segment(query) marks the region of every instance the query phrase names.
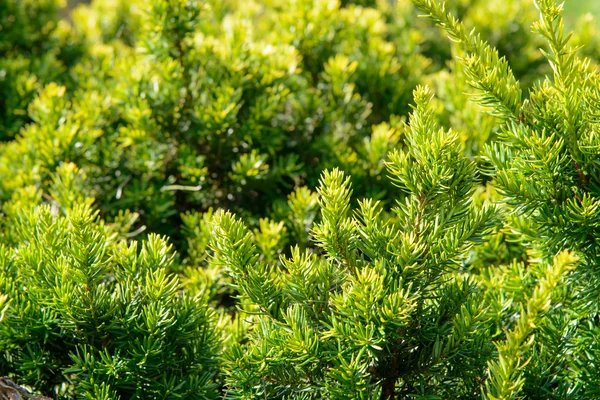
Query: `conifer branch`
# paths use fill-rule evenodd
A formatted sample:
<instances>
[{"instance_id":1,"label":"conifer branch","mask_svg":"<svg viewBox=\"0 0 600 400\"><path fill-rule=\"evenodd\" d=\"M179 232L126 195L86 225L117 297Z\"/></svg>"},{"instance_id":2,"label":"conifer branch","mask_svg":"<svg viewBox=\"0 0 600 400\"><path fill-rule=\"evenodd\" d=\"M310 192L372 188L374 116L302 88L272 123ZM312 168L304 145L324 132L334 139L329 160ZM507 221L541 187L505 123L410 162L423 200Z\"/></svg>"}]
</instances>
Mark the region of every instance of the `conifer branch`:
<instances>
[{"instance_id":1,"label":"conifer branch","mask_svg":"<svg viewBox=\"0 0 600 400\"><path fill-rule=\"evenodd\" d=\"M498 360L488 362L488 372L490 379L485 383L484 398L497 400L504 399L514 399L518 398L524 384L523 370L529 361L527 354L533 343L534 339L532 335L544 313L550 309L553 292L564 278L567 272L573 268L577 261L577 257L573 254L565 251L557 255L552 263L548 265L547 271L535 288L531 297L527 299L526 304L521 306L520 317L512 331L506 332L506 340L496 344L498 351Z\"/></svg>"},{"instance_id":2,"label":"conifer branch","mask_svg":"<svg viewBox=\"0 0 600 400\"><path fill-rule=\"evenodd\" d=\"M445 3L439 4L437 0L413 0L414 4L439 26L446 31L449 38L464 48L466 55L460 59L469 77L469 83L478 93L475 97L476 101L489 108L491 113L509 121L520 121L522 101L522 93L519 83L514 76L506 59L500 57L497 50L490 47L480 36L466 30L463 23L456 19L451 13L446 11Z\"/></svg>"}]
</instances>

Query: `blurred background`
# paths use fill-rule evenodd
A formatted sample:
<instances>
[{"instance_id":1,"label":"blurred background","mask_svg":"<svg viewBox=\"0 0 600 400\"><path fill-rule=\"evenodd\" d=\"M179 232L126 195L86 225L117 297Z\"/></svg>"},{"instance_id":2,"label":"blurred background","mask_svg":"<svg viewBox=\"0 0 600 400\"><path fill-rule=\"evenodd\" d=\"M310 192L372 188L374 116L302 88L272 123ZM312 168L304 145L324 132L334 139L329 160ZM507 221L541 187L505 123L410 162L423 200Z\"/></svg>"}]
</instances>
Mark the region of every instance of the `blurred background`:
<instances>
[{"instance_id":1,"label":"blurred background","mask_svg":"<svg viewBox=\"0 0 600 400\"><path fill-rule=\"evenodd\" d=\"M598 20L600 25L600 0L565 0L565 14L569 19L573 20L582 15L586 13L591 13ZM73 8L76 4L81 3L90 3L92 0L67 0L68 8Z\"/></svg>"},{"instance_id":2,"label":"blurred background","mask_svg":"<svg viewBox=\"0 0 600 400\"><path fill-rule=\"evenodd\" d=\"M586 13L591 13L598 20L600 20L600 0L565 0L565 11L567 15L571 18L576 18L576 17Z\"/></svg>"}]
</instances>

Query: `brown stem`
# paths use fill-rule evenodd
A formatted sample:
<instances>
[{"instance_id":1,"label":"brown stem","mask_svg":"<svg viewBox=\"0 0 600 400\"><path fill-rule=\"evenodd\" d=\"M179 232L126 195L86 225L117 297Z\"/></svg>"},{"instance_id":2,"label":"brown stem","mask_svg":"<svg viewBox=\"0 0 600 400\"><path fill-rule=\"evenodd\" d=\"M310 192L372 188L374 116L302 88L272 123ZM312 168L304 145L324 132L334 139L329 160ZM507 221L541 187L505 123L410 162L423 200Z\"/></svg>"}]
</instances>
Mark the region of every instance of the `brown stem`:
<instances>
[{"instance_id":1,"label":"brown stem","mask_svg":"<svg viewBox=\"0 0 600 400\"><path fill-rule=\"evenodd\" d=\"M382 384L382 387L381 400L394 400L395 398L395 392L396 380L398 380L394 377L390 376L386 377Z\"/></svg>"},{"instance_id":2,"label":"brown stem","mask_svg":"<svg viewBox=\"0 0 600 400\"><path fill-rule=\"evenodd\" d=\"M583 171L580 165L576 160L572 160L573 164L575 167L577 174L579 178L579 187L585 190L585 185L586 187L588 183L588 179L587 177Z\"/></svg>"},{"instance_id":3,"label":"brown stem","mask_svg":"<svg viewBox=\"0 0 600 400\"><path fill-rule=\"evenodd\" d=\"M379 372L380 376L384 375L385 377L382 383L382 391L380 399L383 400L395 400L395 393L396 383L398 379L399 375L399 368L400 346L401 339L397 339L393 347L391 359L391 365L385 365L381 366L386 369Z\"/></svg>"}]
</instances>

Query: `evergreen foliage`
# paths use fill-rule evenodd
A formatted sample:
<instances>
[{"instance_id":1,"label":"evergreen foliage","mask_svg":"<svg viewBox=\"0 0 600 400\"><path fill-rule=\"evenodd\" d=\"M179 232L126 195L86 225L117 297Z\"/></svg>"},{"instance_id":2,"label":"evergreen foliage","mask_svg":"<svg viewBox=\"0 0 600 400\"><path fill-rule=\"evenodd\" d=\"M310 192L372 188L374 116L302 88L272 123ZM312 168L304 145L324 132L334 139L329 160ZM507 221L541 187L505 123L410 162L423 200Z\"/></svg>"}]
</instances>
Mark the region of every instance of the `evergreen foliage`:
<instances>
[{"instance_id":1,"label":"evergreen foliage","mask_svg":"<svg viewBox=\"0 0 600 400\"><path fill-rule=\"evenodd\" d=\"M216 315L208 307L205 295L182 292L179 279L172 273L174 260L170 245L161 237L153 235L141 243L127 241L122 232L128 225L107 225L86 205L75 205L64 213L45 205L36 206L18 201L10 206L27 209L11 217L13 229L6 241L14 244L1 247L2 278L0 284L4 301L0 331L0 368L3 374L14 374L42 392L68 398L104 399L125 398L217 398L214 380L219 339ZM40 196L39 192L31 191L30 196Z\"/></svg>"},{"instance_id":2,"label":"evergreen foliage","mask_svg":"<svg viewBox=\"0 0 600 400\"><path fill-rule=\"evenodd\" d=\"M68 78L66 73L69 67L77 60L79 53L69 42L68 35L69 27L57 18L60 9L64 2L60 0L5 0L0 6L0 141L12 139L26 123L31 121L27 111L27 106L44 86L51 81L65 82Z\"/></svg>"},{"instance_id":3,"label":"evergreen foliage","mask_svg":"<svg viewBox=\"0 0 600 400\"><path fill-rule=\"evenodd\" d=\"M336 169L323 174L319 189L322 220L313 227L314 239L324 254L320 256L294 247L290 257L282 257L278 266L261 259L252 236L238 219L226 212L215 215L214 248L216 261L225 267L240 294L257 314L247 344L232 347L229 359L231 374L228 379L233 398L292 397L300 393L311 398L390 398L434 390L452 397L470 393L479 386L476 378L482 374L486 355L491 351L487 316L479 298L481 294L472 279L456 274L457 263L473 243L481 239L489 228L494 212L493 208L474 205L471 200L475 186L474 164L463 156L456 136L437 127L428 108L430 93L422 88L415 92L416 105L407 135L408 153L392 152L387 165L393 182L407 193L390 213L384 211L378 201L363 199L354 210L350 205L351 181Z\"/></svg>"},{"instance_id":4,"label":"evergreen foliage","mask_svg":"<svg viewBox=\"0 0 600 400\"><path fill-rule=\"evenodd\" d=\"M598 25L585 16L570 34L555 0L395 0L190 0L97 0L65 14L61 0L4 0L0 4L0 372L0 396L39 394L58 399L407 399L483 398L488 399L597 399L600 395L600 332L598 298L600 251L600 89Z\"/></svg>"}]
</instances>

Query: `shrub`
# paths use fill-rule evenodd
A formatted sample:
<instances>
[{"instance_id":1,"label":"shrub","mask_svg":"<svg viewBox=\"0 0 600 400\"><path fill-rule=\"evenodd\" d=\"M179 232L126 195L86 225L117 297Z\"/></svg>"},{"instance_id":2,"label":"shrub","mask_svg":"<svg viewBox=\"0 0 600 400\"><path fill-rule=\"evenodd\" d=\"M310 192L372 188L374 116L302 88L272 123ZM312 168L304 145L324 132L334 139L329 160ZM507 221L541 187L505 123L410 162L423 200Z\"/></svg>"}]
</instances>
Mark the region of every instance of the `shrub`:
<instances>
[{"instance_id":1,"label":"shrub","mask_svg":"<svg viewBox=\"0 0 600 400\"><path fill-rule=\"evenodd\" d=\"M598 398L598 236L598 122L600 95L594 27L588 20L570 37L554 0L457 1L446 7L433 0L370 1L282 0L252 1L109 0L77 7L66 21L58 18L62 2L9 1L0 6L0 89L2 97L0 160L0 375L55 398L300 398L558 398ZM452 39L448 42L418 13L424 13ZM536 13L540 16L532 33L528 26Z\"/></svg>"},{"instance_id":2,"label":"shrub","mask_svg":"<svg viewBox=\"0 0 600 400\"><path fill-rule=\"evenodd\" d=\"M71 89L53 84L46 86L28 108L32 121L16 140L3 146L1 177L18 176L0 188L5 199L15 188L30 184L46 186L48 175L63 161L73 162L86 173L85 189L93 194L101 211L109 220L126 208L138 212L149 231L176 235L180 213L189 209L206 210L210 207L227 207L243 213L255 224L259 220L253 216L265 216L294 189L305 184L314 186L323 167L338 166L356 172L358 190L380 198L391 188L377 183L385 153L399 142L399 116L406 112L409 96L427 65L423 57L400 50L387 40L385 19L376 9L340 8L338 3L320 2L309 13L310 2L298 2L295 9L282 12L283 2L263 5L249 3L221 17L218 5L161 1L149 2L114 2L76 11L73 31L82 34L81 46L88 49L79 64L70 71ZM260 9L268 28L249 31L245 28ZM113 21L97 14L109 8L119 20ZM270 30L277 20L275 27L291 34L276 38ZM34 165L40 172L31 176ZM331 25L319 22L331 18ZM103 39L107 44L93 43ZM326 32L306 27L331 30Z\"/></svg>"},{"instance_id":3,"label":"shrub","mask_svg":"<svg viewBox=\"0 0 600 400\"><path fill-rule=\"evenodd\" d=\"M476 100L502 122L498 138L483 151L482 162L492 179L490 183L506 228L530 254L529 260L475 270L461 278L477 282L461 296L434 278L456 285L458 266L444 270L445 254L453 254L465 264L470 257L460 241L479 219L461 207L472 207L467 191L461 201L443 197L444 190L457 196L454 186L468 170L460 166L460 153L447 158L427 160L453 148L449 145L439 146L432 114L423 114L423 94L417 93L417 108L406 137L407 152L390 154L390 177L409 193L389 217L368 199L349 217L349 186L338 172L325 174L321 190L322 221L313 228L314 239L324 252L324 259L297 251L276 266L262 261L241 223L227 214L217 214L214 251L218 262L227 268L242 299L255 305L246 312L259 315L250 327L250 350L234 346L228 359L229 382L239 398L294 396L337 398L346 394L353 398L388 398L437 395L446 398L473 396L483 381L482 396L488 398L515 398L521 393L529 397L592 398L597 394L595 363L596 312L594 298L597 277L593 270L596 263L594 173L597 92L597 70L568 46L559 7L549 0L536 3L541 17L535 28L547 41L549 49L543 52L555 74L532 88L526 101L507 61L478 36L465 30L464 25L434 1L415 1L458 44L463 55L459 58ZM404 325L399 330L388 330L383 310L392 308L387 297L402 294L401 307L394 313ZM391 281L385 280L394 269L408 273L413 266L443 292L433 292L413 277L397 276ZM437 246L445 246L429 253L431 243L421 243L422 225L430 228ZM419 212L419 205L429 205L430 191L421 188L437 188L431 217ZM474 250L476 256L493 257L493 240ZM437 315L438 307L458 313L452 330L448 328L453 317ZM453 343L458 355L448 354L447 343ZM428 256L434 257L435 272L428 269ZM402 360L401 366L415 364L405 369L395 367L393 360ZM454 308L445 305L447 299L458 300ZM434 325L424 325L429 311ZM411 319L411 308L417 309L417 317ZM409 168L396 165L410 165L411 157L417 161ZM443 240L445 228L452 241ZM451 369L455 367L462 371L455 376ZM462 365L462 355L470 358ZM494 343L495 350L485 346Z\"/></svg>"},{"instance_id":4,"label":"shrub","mask_svg":"<svg viewBox=\"0 0 600 400\"><path fill-rule=\"evenodd\" d=\"M0 250L2 307L0 330L0 373L15 375L42 392L68 398L108 399L121 398L216 398L215 378L220 339L216 313L208 308L206 294L183 292L180 280L173 274L175 257L165 239L153 234L142 242L127 240L127 231L135 216L122 214L119 223L107 224L100 219L83 198L72 197L72 206L62 212L57 206L39 205L41 193L31 186L5 205L5 236ZM66 184L77 172L72 164L64 164L55 178L56 189L73 196L72 188Z\"/></svg>"},{"instance_id":5,"label":"shrub","mask_svg":"<svg viewBox=\"0 0 600 400\"><path fill-rule=\"evenodd\" d=\"M429 55L424 38L433 36L431 29L416 30L411 24L416 12L403 0L395 7L379 1L376 8L334 1L194 2L110 0L79 7L72 13L72 25L50 19L60 3L36 2L38 18L54 29L31 26L31 32L48 31L47 51L59 65L32 67L37 77L52 72L46 79L33 77L29 95L11 90L4 98L20 102L6 111L19 117L8 134L10 139L24 126L17 139L2 147L0 198L8 199L15 188L33 184L45 188L48 176L63 161L73 162L86 173L86 190L92 193L103 216L110 219L126 208L137 212L148 231L175 236L179 244L180 214L191 209L205 211L212 207L224 207L242 214L249 223L257 227L259 217L271 216L295 188L305 185L315 188L322 168L341 168L353 176L355 194L384 200L398 192L382 178L384 154L402 142L402 118L408 113L411 92L417 84L431 80L427 73L443 68L443 59L432 63L419 52ZM497 122L481 116L461 92L462 71L456 70L436 78L447 126L463 127L462 140L475 154L497 132ZM540 58L531 59L538 43L528 35L516 35L524 40L519 44L502 28L490 25L486 32L512 59L523 61L520 75L534 75ZM505 18L491 18L499 26L528 32L527 13L510 12ZM483 2L467 2L458 8L484 20L496 8ZM510 10L518 10L525 0L505 3ZM21 59L36 60L28 52L13 50ZM436 53L450 54L446 43L436 45ZM30 75L19 73L17 79L7 79L11 86ZM20 63L11 59L9 70L23 70ZM34 35L25 48L40 53L32 43L39 38ZM4 42L17 46L10 36ZM25 12L10 11L19 17Z\"/></svg>"},{"instance_id":6,"label":"shrub","mask_svg":"<svg viewBox=\"0 0 600 400\"><path fill-rule=\"evenodd\" d=\"M494 213L493 208L474 205L470 200L475 188L475 164L463 156L456 136L437 127L428 108L430 93L424 89L416 91L416 107L406 139L409 144L407 153L393 152L389 158L388 167L392 181L407 193L391 213L384 211L380 203L371 199L360 201L358 208L352 210L350 180L338 170L324 173L319 191L322 220L312 228L315 241L324 252L322 256L294 247L290 257L282 257L280 266L260 258L250 233L230 214L220 212L215 216L214 247L217 262L226 268L241 295L251 303L258 314L246 345L233 347L228 359L230 374L228 381L234 397L244 398L293 396L302 393L311 398L390 398L434 390L452 397L471 393L479 384L476 378L482 375L486 357L491 353L489 319L479 298L481 294L473 281L456 273L457 262L466 255L472 243L481 239L489 227Z\"/></svg>"},{"instance_id":7,"label":"shrub","mask_svg":"<svg viewBox=\"0 0 600 400\"><path fill-rule=\"evenodd\" d=\"M73 60L75 54L71 53L62 39L68 28L63 22L57 19L57 14L63 2L59 0L6 0L0 6L0 77L0 142L12 139L24 125L30 121L27 114L27 105L44 85L49 82L62 79L63 73Z\"/></svg>"}]
</instances>

